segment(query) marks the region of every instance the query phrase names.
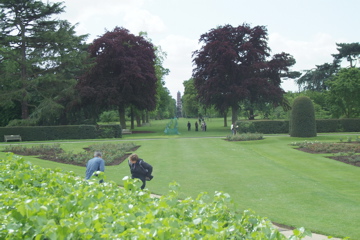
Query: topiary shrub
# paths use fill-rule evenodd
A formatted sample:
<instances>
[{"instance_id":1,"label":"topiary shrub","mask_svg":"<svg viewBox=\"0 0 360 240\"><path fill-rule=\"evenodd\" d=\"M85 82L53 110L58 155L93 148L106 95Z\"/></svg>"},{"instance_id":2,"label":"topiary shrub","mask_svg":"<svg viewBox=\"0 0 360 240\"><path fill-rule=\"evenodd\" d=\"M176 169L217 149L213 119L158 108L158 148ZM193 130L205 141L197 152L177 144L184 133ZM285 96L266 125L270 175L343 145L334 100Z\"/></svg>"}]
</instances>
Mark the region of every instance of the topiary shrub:
<instances>
[{"instance_id":1,"label":"topiary shrub","mask_svg":"<svg viewBox=\"0 0 360 240\"><path fill-rule=\"evenodd\" d=\"M294 100L291 113L289 128L290 136L293 137L315 137L317 134L316 128L315 113L314 107L312 102L310 98L305 96L300 96Z\"/></svg>"}]
</instances>

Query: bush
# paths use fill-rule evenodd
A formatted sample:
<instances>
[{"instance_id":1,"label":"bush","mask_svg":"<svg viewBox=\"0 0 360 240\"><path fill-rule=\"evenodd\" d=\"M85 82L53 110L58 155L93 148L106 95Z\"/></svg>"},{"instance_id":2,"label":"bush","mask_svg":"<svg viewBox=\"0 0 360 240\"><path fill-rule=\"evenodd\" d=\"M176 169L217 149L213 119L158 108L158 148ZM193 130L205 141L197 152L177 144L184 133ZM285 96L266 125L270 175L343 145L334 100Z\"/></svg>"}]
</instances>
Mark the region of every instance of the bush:
<instances>
[{"instance_id":1,"label":"bush","mask_svg":"<svg viewBox=\"0 0 360 240\"><path fill-rule=\"evenodd\" d=\"M6 127L0 128L0 135L21 135L23 141L40 141L47 140L70 139L93 139L97 138L96 126L92 125L71 125L69 126L37 126L29 127L23 126L25 127Z\"/></svg>"},{"instance_id":2,"label":"bush","mask_svg":"<svg viewBox=\"0 0 360 240\"><path fill-rule=\"evenodd\" d=\"M101 122L108 122L106 123L113 122L118 122L119 120L119 113L117 111L113 110L111 111L106 111L101 114L99 118Z\"/></svg>"},{"instance_id":3,"label":"bush","mask_svg":"<svg viewBox=\"0 0 360 240\"><path fill-rule=\"evenodd\" d=\"M289 121L283 120L251 120L247 121L238 121L237 124L239 127L238 132L241 133L246 133L250 132L251 133L260 132L266 134L284 133L288 133L289 129Z\"/></svg>"},{"instance_id":4,"label":"bush","mask_svg":"<svg viewBox=\"0 0 360 240\"><path fill-rule=\"evenodd\" d=\"M121 125L117 124L113 124L115 125L98 125L98 130L97 134L99 138L121 138L122 136L122 130Z\"/></svg>"},{"instance_id":5,"label":"bush","mask_svg":"<svg viewBox=\"0 0 360 240\"><path fill-rule=\"evenodd\" d=\"M263 134L259 133L244 133L242 134L228 135L226 138L226 140L231 141L246 141L255 140L259 140L263 139Z\"/></svg>"},{"instance_id":6,"label":"bush","mask_svg":"<svg viewBox=\"0 0 360 240\"><path fill-rule=\"evenodd\" d=\"M37 124L37 120L33 119L16 119L9 121L8 125L7 126L7 127L20 126L36 126Z\"/></svg>"},{"instance_id":7,"label":"bush","mask_svg":"<svg viewBox=\"0 0 360 240\"><path fill-rule=\"evenodd\" d=\"M237 121L235 125L239 126L238 127L237 130L239 133L255 133L256 131L255 125L254 125L253 121Z\"/></svg>"},{"instance_id":8,"label":"bush","mask_svg":"<svg viewBox=\"0 0 360 240\"><path fill-rule=\"evenodd\" d=\"M9 135L21 135L23 141L40 141L49 140L72 139L86 139L109 138L122 138L121 125L117 124L115 125L72 125L50 126L35 126L31 127L27 126L9 127L0 127L0 136ZM4 141L1 138L0 141Z\"/></svg>"},{"instance_id":9,"label":"bush","mask_svg":"<svg viewBox=\"0 0 360 240\"><path fill-rule=\"evenodd\" d=\"M316 128L315 113L314 107L311 99L305 96L300 96L294 100L291 113L290 122L290 126L289 131L291 137L315 137L317 134Z\"/></svg>"}]
</instances>

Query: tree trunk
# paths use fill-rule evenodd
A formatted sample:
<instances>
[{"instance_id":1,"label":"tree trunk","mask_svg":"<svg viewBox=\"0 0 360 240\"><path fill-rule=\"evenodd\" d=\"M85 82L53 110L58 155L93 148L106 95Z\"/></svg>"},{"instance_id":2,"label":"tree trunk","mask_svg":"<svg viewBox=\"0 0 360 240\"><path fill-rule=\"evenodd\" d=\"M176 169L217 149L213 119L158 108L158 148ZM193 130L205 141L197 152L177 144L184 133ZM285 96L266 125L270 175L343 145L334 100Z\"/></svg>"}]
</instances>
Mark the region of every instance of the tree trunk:
<instances>
[{"instance_id":1,"label":"tree trunk","mask_svg":"<svg viewBox=\"0 0 360 240\"><path fill-rule=\"evenodd\" d=\"M224 127L227 127L227 113L225 112L223 116L224 118Z\"/></svg>"},{"instance_id":2,"label":"tree trunk","mask_svg":"<svg viewBox=\"0 0 360 240\"><path fill-rule=\"evenodd\" d=\"M25 100L27 95L27 90L26 88L28 80L27 71L26 60L27 62L26 55L26 45L25 38L26 40L25 33L25 26L22 25L21 28L22 41L21 46L21 62L20 64L21 70L22 90L23 90L21 102L22 118L23 119L28 119L29 117L29 108L27 100Z\"/></svg>"},{"instance_id":3,"label":"tree trunk","mask_svg":"<svg viewBox=\"0 0 360 240\"><path fill-rule=\"evenodd\" d=\"M232 106L232 123L235 123L238 119L238 106Z\"/></svg>"},{"instance_id":4,"label":"tree trunk","mask_svg":"<svg viewBox=\"0 0 360 240\"><path fill-rule=\"evenodd\" d=\"M145 114L146 122L147 123L149 123L149 114L147 109Z\"/></svg>"},{"instance_id":5,"label":"tree trunk","mask_svg":"<svg viewBox=\"0 0 360 240\"><path fill-rule=\"evenodd\" d=\"M125 114L125 107L126 106L122 105L120 107L119 105L119 110L118 110L119 112L120 124L122 128L122 129L126 129L126 125Z\"/></svg>"},{"instance_id":6,"label":"tree trunk","mask_svg":"<svg viewBox=\"0 0 360 240\"><path fill-rule=\"evenodd\" d=\"M22 119L28 119L29 117L29 111L28 104L26 100L22 100L21 103ZM25 98L24 96L23 99Z\"/></svg>"},{"instance_id":7,"label":"tree trunk","mask_svg":"<svg viewBox=\"0 0 360 240\"><path fill-rule=\"evenodd\" d=\"M142 124L146 123L146 114L147 110L145 110L143 111L142 112L141 116L142 120Z\"/></svg>"},{"instance_id":8,"label":"tree trunk","mask_svg":"<svg viewBox=\"0 0 360 240\"><path fill-rule=\"evenodd\" d=\"M142 113L137 112L135 116L136 119L137 127L141 127L141 118L140 114Z\"/></svg>"},{"instance_id":9,"label":"tree trunk","mask_svg":"<svg viewBox=\"0 0 360 240\"><path fill-rule=\"evenodd\" d=\"M132 105L130 108L131 125L131 128L133 131L134 127L134 110Z\"/></svg>"},{"instance_id":10,"label":"tree trunk","mask_svg":"<svg viewBox=\"0 0 360 240\"><path fill-rule=\"evenodd\" d=\"M255 118L254 113L254 112L253 108L250 108L249 111L249 120L254 120L254 116Z\"/></svg>"}]
</instances>

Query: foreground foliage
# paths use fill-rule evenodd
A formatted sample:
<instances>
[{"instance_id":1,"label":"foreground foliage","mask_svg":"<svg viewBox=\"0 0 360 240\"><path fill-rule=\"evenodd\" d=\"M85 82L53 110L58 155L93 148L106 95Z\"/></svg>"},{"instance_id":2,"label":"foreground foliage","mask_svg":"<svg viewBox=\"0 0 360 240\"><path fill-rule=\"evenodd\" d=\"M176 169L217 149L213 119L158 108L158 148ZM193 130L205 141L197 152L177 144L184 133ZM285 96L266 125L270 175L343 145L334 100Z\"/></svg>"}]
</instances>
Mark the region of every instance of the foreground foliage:
<instances>
[{"instance_id":1,"label":"foreground foliage","mask_svg":"<svg viewBox=\"0 0 360 240\"><path fill-rule=\"evenodd\" d=\"M200 194L196 199L188 198L178 202L177 184L171 184L168 194L157 198L152 198L149 191L139 191L139 181L124 177L124 188L120 188L112 182L106 182L98 185L98 179L92 179L85 181L71 173L64 173L59 169L54 170L46 169L30 164L20 157L8 154L7 159L0 159L0 169L2 173L0 180L0 239L287 239L267 219L257 216L249 210L239 213L234 210L230 196L221 192L216 192L212 200L206 193ZM296 229L291 239L299 239L308 234L304 229ZM101 172L98 177L106 179Z\"/></svg>"}]
</instances>

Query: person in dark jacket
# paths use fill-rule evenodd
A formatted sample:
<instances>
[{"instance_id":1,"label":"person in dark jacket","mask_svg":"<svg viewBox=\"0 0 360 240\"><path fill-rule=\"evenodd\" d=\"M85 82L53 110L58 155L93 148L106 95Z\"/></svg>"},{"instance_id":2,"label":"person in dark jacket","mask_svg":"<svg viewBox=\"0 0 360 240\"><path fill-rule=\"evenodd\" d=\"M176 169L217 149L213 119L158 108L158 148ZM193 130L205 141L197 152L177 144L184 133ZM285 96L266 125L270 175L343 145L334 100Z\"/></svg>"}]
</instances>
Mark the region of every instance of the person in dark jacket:
<instances>
[{"instance_id":1,"label":"person in dark jacket","mask_svg":"<svg viewBox=\"0 0 360 240\"><path fill-rule=\"evenodd\" d=\"M144 189L146 185L146 181L150 181L153 177L152 174L153 168L150 164L146 163L143 159L139 159L138 155L136 154L131 154L129 157L129 165L132 176L132 178L137 178L141 180L143 184L142 183L141 189Z\"/></svg>"}]
</instances>

